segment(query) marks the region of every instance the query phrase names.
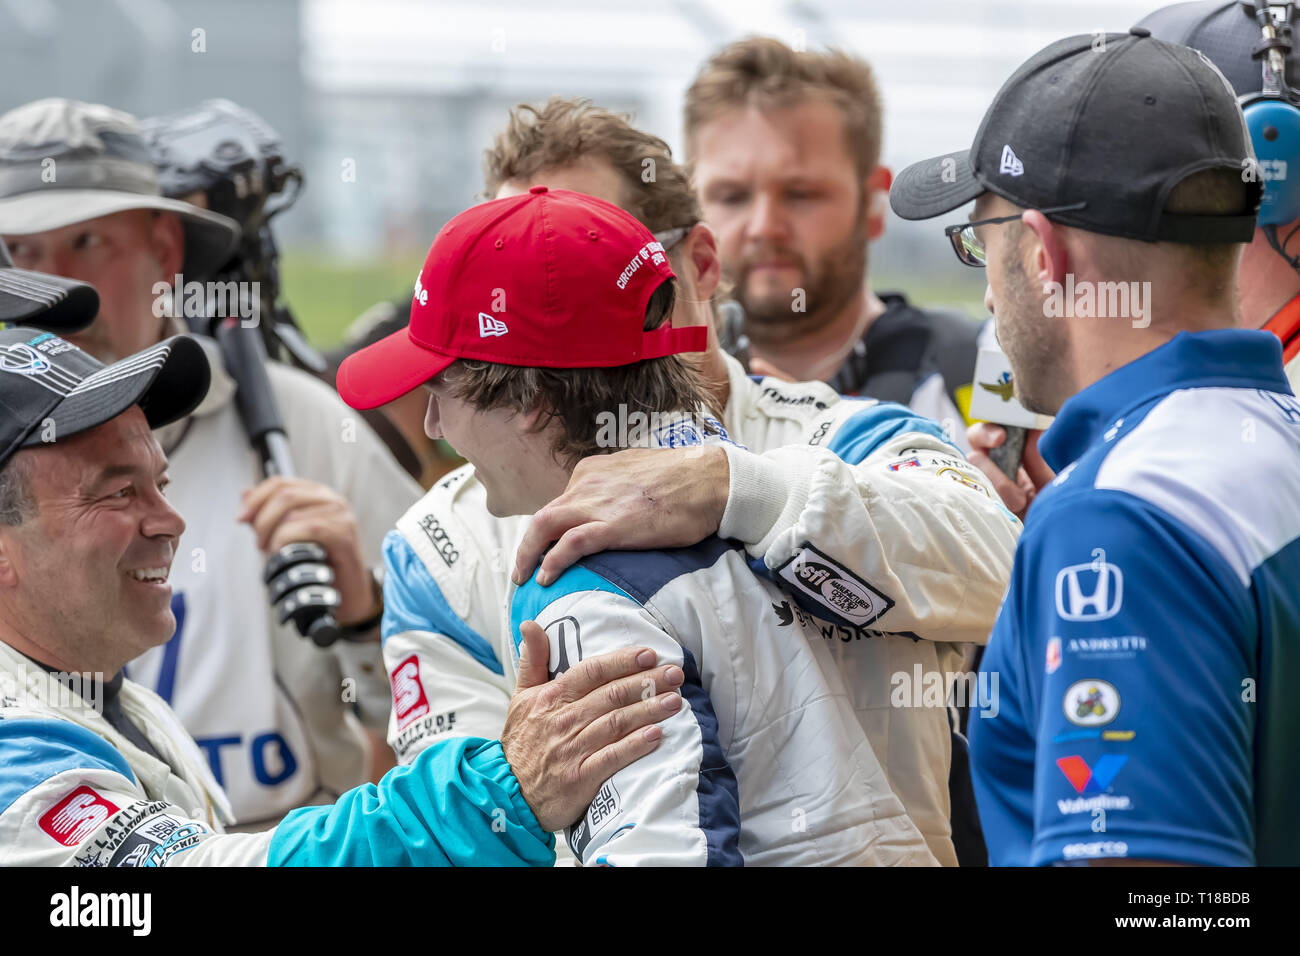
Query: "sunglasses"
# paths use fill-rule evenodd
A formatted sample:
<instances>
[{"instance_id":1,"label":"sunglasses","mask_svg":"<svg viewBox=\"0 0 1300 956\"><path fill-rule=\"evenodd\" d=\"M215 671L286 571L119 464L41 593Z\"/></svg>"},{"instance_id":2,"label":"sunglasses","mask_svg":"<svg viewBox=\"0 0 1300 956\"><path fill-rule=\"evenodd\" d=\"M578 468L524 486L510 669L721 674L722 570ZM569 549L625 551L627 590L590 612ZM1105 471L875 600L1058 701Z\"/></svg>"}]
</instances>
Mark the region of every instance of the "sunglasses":
<instances>
[{"instance_id":1,"label":"sunglasses","mask_svg":"<svg viewBox=\"0 0 1300 956\"><path fill-rule=\"evenodd\" d=\"M697 223L692 223L691 225L673 228L652 234L654 238L663 246L665 254L670 251L687 236Z\"/></svg>"},{"instance_id":2,"label":"sunglasses","mask_svg":"<svg viewBox=\"0 0 1300 956\"><path fill-rule=\"evenodd\" d=\"M987 263L986 251L983 243L976 236L974 229L979 226L1001 224L1020 220L1022 214L979 220L946 227L944 232L949 239L958 258L963 264L976 268L984 268ZM1038 210L1045 215L1082 209L1086 207L1086 201L1063 206L1042 208Z\"/></svg>"}]
</instances>

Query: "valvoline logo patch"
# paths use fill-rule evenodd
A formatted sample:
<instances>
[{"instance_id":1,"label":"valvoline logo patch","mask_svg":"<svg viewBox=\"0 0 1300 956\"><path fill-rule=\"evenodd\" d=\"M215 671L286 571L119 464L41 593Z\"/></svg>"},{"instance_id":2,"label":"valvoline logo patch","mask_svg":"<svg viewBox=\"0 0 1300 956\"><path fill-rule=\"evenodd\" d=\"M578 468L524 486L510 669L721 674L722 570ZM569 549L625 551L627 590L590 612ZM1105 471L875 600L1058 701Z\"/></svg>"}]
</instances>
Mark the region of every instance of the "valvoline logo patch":
<instances>
[{"instance_id":1,"label":"valvoline logo patch","mask_svg":"<svg viewBox=\"0 0 1300 956\"><path fill-rule=\"evenodd\" d=\"M1127 756L1108 754L1097 759L1094 765L1090 767L1081 756L1075 755L1058 758L1057 765L1076 791L1081 794L1103 792L1108 789L1128 759Z\"/></svg>"}]
</instances>

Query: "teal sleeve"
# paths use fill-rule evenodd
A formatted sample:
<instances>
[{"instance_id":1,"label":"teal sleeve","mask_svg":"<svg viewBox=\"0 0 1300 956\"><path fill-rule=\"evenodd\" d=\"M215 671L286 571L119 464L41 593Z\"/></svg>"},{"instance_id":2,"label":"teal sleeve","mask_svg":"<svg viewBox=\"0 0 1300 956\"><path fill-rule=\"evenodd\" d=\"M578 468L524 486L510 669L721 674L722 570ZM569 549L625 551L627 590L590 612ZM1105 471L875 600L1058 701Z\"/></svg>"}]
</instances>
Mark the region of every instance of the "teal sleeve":
<instances>
[{"instance_id":1,"label":"teal sleeve","mask_svg":"<svg viewBox=\"0 0 1300 956\"><path fill-rule=\"evenodd\" d=\"M289 813L273 832L267 859L268 866L548 866L554 864L554 836L542 830L523 796L499 741L462 738L437 742L420 753L412 764L391 769L378 784L367 784L344 793L332 806L300 808Z\"/></svg>"}]
</instances>

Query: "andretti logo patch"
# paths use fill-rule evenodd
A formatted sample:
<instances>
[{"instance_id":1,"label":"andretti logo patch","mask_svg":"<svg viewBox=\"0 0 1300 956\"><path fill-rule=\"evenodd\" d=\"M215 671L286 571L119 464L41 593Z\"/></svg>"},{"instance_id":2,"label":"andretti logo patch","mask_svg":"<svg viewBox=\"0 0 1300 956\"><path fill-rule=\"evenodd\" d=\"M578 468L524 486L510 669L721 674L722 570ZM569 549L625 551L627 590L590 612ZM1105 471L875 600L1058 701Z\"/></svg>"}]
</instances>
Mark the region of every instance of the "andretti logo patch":
<instances>
[{"instance_id":1,"label":"andretti logo patch","mask_svg":"<svg viewBox=\"0 0 1300 956\"><path fill-rule=\"evenodd\" d=\"M819 606L826 609L831 616L846 623L861 626L873 622L893 606L894 601L810 544L805 543L802 549L776 571L778 576Z\"/></svg>"}]
</instances>

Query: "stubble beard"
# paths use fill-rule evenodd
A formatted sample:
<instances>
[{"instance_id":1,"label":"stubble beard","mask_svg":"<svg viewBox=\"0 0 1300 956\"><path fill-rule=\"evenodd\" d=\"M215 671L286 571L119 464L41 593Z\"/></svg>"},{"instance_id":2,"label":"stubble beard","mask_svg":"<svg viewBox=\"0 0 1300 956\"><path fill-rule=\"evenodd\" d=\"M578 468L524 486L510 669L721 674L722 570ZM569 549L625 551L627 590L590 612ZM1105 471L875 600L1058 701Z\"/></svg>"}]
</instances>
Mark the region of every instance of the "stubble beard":
<instances>
[{"instance_id":1,"label":"stubble beard","mask_svg":"<svg viewBox=\"0 0 1300 956\"><path fill-rule=\"evenodd\" d=\"M1067 373L1069 358L1069 341L1059 320L1046 316L1041 295L1024 272L1013 253L1003 262L1004 289L997 302L997 338L1012 367L1015 398L1028 410L1038 414L1055 415L1068 394Z\"/></svg>"},{"instance_id":2,"label":"stubble beard","mask_svg":"<svg viewBox=\"0 0 1300 956\"><path fill-rule=\"evenodd\" d=\"M781 346L798 340L831 323L863 288L868 271L868 247L865 208L861 208L849 237L830 249L811 269L803 256L796 255L803 283L783 293L759 298L749 295L750 266L746 263L742 265L736 276L736 298L744 310L746 334L758 345ZM795 293L801 287L805 293L805 311L796 311Z\"/></svg>"}]
</instances>

